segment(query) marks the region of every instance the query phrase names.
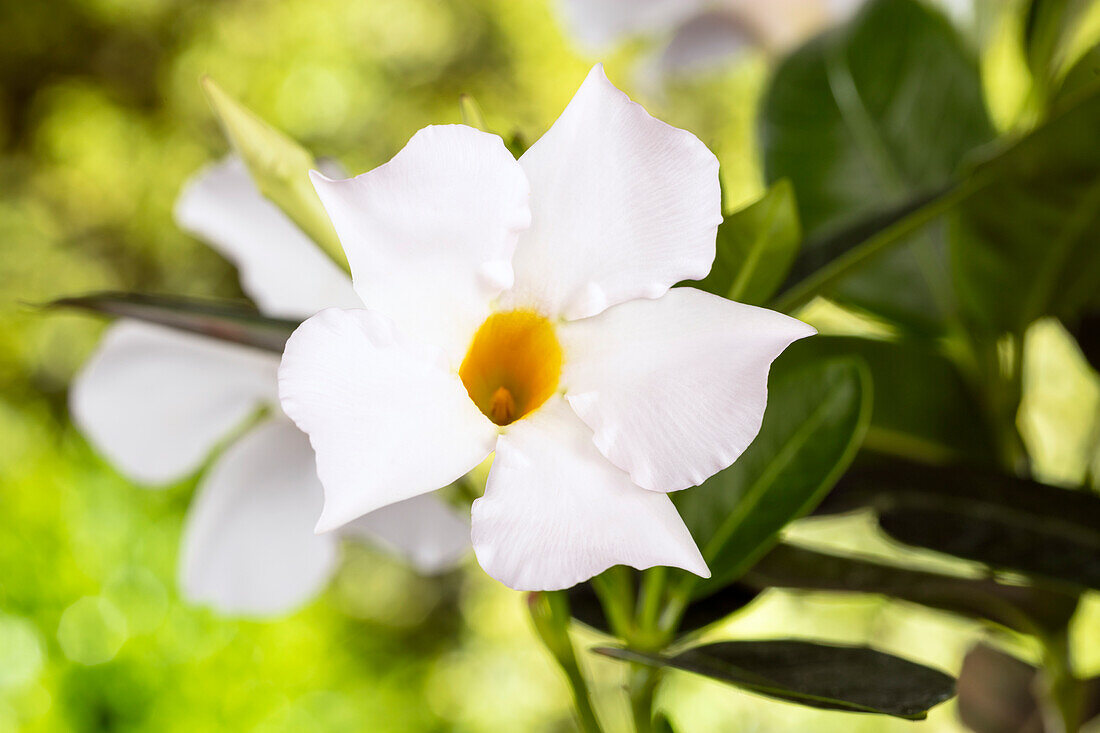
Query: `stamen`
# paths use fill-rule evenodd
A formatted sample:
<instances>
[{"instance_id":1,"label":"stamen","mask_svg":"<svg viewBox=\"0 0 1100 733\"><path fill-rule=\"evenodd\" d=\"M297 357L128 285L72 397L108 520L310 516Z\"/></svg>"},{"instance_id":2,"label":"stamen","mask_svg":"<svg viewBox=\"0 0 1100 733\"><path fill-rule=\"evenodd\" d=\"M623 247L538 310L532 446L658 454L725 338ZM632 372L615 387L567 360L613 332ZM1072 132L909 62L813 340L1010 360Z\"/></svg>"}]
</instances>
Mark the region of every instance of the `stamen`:
<instances>
[{"instance_id":1,"label":"stamen","mask_svg":"<svg viewBox=\"0 0 1100 733\"><path fill-rule=\"evenodd\" d=\"M497 425L506 425L513 421L516 407L514 399L511 392L506 387L500 386L493 394L490 401L490 417Z\"/></svg>"},{"instance_id":2,"label":"stamen","mask_svg":"<svg viewBox=\"0 0 1100 733\"><path fill-rule=\"evenodd\" d=\"M492 313L477 330L459 370L459 375L471 399L488 418L498 425L505 426L531 413L552 396L557 388L562 366L562 351L551 322L540 314L525 310Z\"/></svg>"}]
</instances>

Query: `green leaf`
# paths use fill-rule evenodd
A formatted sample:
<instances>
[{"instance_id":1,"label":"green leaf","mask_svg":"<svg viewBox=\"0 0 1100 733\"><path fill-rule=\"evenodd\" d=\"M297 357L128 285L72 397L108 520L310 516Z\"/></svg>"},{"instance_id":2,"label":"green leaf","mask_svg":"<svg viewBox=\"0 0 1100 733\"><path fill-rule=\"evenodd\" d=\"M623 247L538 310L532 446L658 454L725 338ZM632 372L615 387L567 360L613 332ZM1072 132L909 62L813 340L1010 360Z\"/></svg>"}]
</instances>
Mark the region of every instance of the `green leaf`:
<instances>
[{"instance_id":1,"label":"green leaf","mask_svg":"<svg viewBox=\"0 0 1100 733\"><path fill-rule=\"evenodd\" d=\"M868 507L876 511L881 528L896 540L1068 586L1074 590L1084 587L1100 590L1100 496L1084 490L1068 490L987 470L964 466L933 466L892 458L861 465L848 472L830 499L830 509Z\"/></svg>"},{"instance_id":2,"label":"green leaf","mask_svg":"<svg viewBox=\"0 0 1100 733\"><path fill-rule=\"evenodd\" d=\"M868 647L843 646L796 640L722 642L695 647L670 657L617 648L597 648L592 651L617 659L660 667L670 667L696 673L769 697L822 709L881 714L912 720L924 719L929 709L954 695L954 679L944 673Z\"/></svg>"},{"instance_id":3,"label":"green leaf","mask_svg":"<svg viewBox=\"0 0 1100 733\"><path fill-rule=\"evenodd\" d=\"M1100 371L1100 313L1092 312L1084 315L1077 320L1071 331L1083 354L1094 370Z\"/></svg>"},{"instance_id":4,"label":"green leaf","mask_svg":"<svg viewBox=\"0 0 1100 733\"><path fill-rule=\"evenodd\" d=\"M1026 59L1035 83L1042 90L1048 89L1058 75L1064 62L1068 44L1079 26L1081 15L1089 8L1090 0L1032 0L1027 8L1023 41Z\"/></svg>"},{"instance_id":5,"label":"green leaf","mask_svg":"<svg viewBox=\"0 0 1100 733\"><path fill-rule=\"evenodd\" d=\"M264 121L224 91L210 77L203 77L202 85L210 104L220 121L226 136L245 163L260 192L277 206L330 257L345 270L349 269L344 251L331 222L309 178L309 171L318 168L315 158L299 144Z\"/></svg>"},{"instance_id":6,"label":"green leaf","mask_svg":"<svg viewBox=\"0 0 1100 733\"><path fill-rule=\"evenodd\" d=\"M1100 296L1095 285L1100 275L1100 249L1092 245L1100 235L1100 148L1091 132L1100 126L1100 83L1080 91L1057 108L1042 125L1010 145L991 152L962 175L959 183L904 218L890 220L889 226L835 257L829 264L780 294L773 306L788 311L833 288L854 272L873 272L876 258L944 215L950 214L952 278L960 312L972 328L984 333L1019 332L1038 317L1050 314L1071 322L1082 309L1100 306Z\"/></svg>"},{"instance_id":7,"label":"green leaf","mask_svg":"<svg viewBox=\"0 0 1100 733\"><path fill-rule=\"evenodd\" d=\"M918 0L877 0L867 4L850 25L815 39L789 56L779 67L763 101L760 125L767 181L791 179L797 195L798 210L806 238L800 259L819 262L815 248L854 222L908 205L913 198L925 197L951 183L965 154L994 138L985 108L977 62L967 45L941 14ZM953 309L943 233L938 231L907 231L894 244L904 245L882 252L860 269L830 284L826 294L921 332L938 332ZM795 265L805 275L807 267Z\"/></svg>"},{"instance_id":8,"label":"green leaf","mask_svg":"<svg viewBox=\"0 0 1100 733\"><path fill-rule=\"evenodd\" d=\"M1060 85L1055 100L1055 104L1071 99L1085 89L1095 86L1100 77L1100 46L1093 46L1077 60L1067 73Z\"/></svg>"},{"instance_id":9,"label":"green leaf","mask_svg":"<svg viewBox=\"0 0 1100 733\"><path fill-rule=\"evenodd\" d=\"M933 342L912 339L886 340L846 336L820 335L794 343L780 358L780 365L802 363L847 355L858 356L869 367L875 394L873 414L863 445L876 451L932 462L944 462L963 459L973 462L992 462L995 458L995 445L984 417L984 409L952 362L939 352Z\"/></svg>"},{"instance_id":10,"label":"green leaf","mask_svg":"<svg viewBox=\"0 0 1100 733\"><path fill-rule=\"evenodd\" d=\"M1035 633L1064 628L1076 609L1078 596L1025 586L1004 584L987 579L974 579L913 570L863 559L828 554L781 543L761 559L744 577L743 582L759 589L771 587L812 591L848 592L878 594L969 617L984 619L1024 633Z\"/></svg>"},{"instance_id":11,"label":"green leaf","mask_svg":"<svg viewBox=\"0 0 1100 733\"><path fill-rule=\"evenodd\" d=\"M769 400L760 432L754 442L732 466L716 474L700 486L672 495L714 575L707 581L692 580L695 576L683 575L685 583L701 582L700 595L715 591L737 578L776 542L779 529L813 509L829 491L855 455L869 421L871 409L871 386L865 367L853 359L835 359L784 369L777 364L769 381Z\"/></svg>"},{"instance_id":12,"label":"green leaf","mask_svg":"<svg viewBox=\"0 0 1100 733\"><path fill-rule=\"evenodd\" d=\"M1046 123L1000 155L976 166L969 178L974 192L952 219L954 274L963 312L974 328L991 333L1020 332L1035 319L1047 314L1069 319L1083 308L1098 302L1096 283L1100 280L1100 249L1094 245L1100 237L1100 150L1095 131L1100 128L1100 85L1087 87L1055 109Z\"/></svg>"},{"instance_id":13,"label":"green leaf","mask_svg":"<svg viewBox=\"0 0 1100 733\"><path fill-rule=\"evenodd\" d=\"M793 189L788 181L782 180L772 186L759 200L726 217L718 230L716 257L710 274L695 287L729 299L752 304L763 304L774 294L784 280L797 253L800 241L800 230Z\"/></svg>"},{"instance_id":14,"label":"green leaf","mask_svg":"<svg viewBox=\"0 0 1100 733\"><path fill-rule=\"evenodd\" d=\"M262 315L253 307L233 302L128 293L103 292L54 300L45 306L74 308L112 316L130 318L199 334L221 340L253 347L281 354L288 338L299 325L298 321L270 318Z\"/></svg>"},{"instance_id":15,"label":"green leaf","mask_svg":"<svg viewBox=\"0 0 1100 733\"><path fill-rule=\"evenodd\" d=\"M681 636L691 633L723 620L745 609L760 596L762 589L741 581L735 581L704 597L691 601L683 614L677 630Z\"/></svg>"}]
</instances>

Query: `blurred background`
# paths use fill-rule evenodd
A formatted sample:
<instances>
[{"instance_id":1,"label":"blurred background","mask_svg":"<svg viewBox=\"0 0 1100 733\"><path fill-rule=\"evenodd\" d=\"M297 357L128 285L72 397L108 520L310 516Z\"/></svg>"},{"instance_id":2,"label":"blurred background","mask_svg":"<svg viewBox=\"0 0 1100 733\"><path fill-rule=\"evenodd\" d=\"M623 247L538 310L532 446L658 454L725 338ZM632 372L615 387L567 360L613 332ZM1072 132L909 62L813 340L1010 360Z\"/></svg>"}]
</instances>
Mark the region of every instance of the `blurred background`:
<instances>
[{"instance_id":1,"label":"blurred background","mask_svg":"<svg viewBox=\"0 0 1100 733\"><path fill-rule=\"evenodd\" d=\"M688 76L663 69L651 34L601 47L569 33L569 15L553 2L502 0L6 0L0 4L0 731L571 731L568 690L534 639L519 595L493 582L472 561L444 578L422 579L391 558L361 545L346 545L340 573L323 596L290 617L264 622L228 618L181 600L175 583L179 534L196 478L153 492L129 483L100 458L70 424L66 404L69 381L96 345L104 323L94 317L36 310L32 305L66 294L108 289L242 298L234 269L210 249L176 229L170 210L184 180L228 149L197 83L203 73L317 154L337 158L354 174L384 163L423 125L459 121L459 94L473 94L493 128L534 140L554 121L594 61L605 61L610 78L658 117L695 132L719 155L728 209L763 192L753 119L777 48L746 49ZM979 625L890 600L769 592L713 635L804 636L871 644L953 672L980 633ZM1021 428L1038 476L1052 483L1079 483L1094 455L1100 387L1071 340L1056 322L1040 322L1028 333ZM674 675L662 693L680 731L963 731L950 702L919 724L811 710L756 698L689 675ZM1016 42L1018 16L1007 1L949 10L982 62L987 107L1002 130L1014 125L1028 87ZM802 540L896 557L901 551L882 540L858 517L806 520L789 531ZM1091 594L1070 633L1082 677L1100 675L1100 602ZM586 655L607 710L626 726L620 665ZM837 307L817 301L807 317L825 332L858 332L866 326ZM911 562L939 562L909 552ZM824 19L800 17L808 28Z\"/></svg>"}]
</instances>

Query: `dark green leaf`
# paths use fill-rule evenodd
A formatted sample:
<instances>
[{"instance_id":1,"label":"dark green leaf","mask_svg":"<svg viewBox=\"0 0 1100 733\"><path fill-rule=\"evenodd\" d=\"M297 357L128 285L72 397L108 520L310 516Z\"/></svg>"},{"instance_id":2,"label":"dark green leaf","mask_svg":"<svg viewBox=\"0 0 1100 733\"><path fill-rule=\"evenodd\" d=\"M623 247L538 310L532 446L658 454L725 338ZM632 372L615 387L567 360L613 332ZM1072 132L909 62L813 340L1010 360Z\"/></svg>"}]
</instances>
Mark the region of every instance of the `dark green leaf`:
<instances>
[{"instance_id":1,"label":"dark green leaf","mask_svg":"<svg viewBox=\"0 0 1100 733\"><path fill-rule=\"evenodd\" d=\"M589 627L609 635L614 636L603 610L602 605L592 586L591 581L587 581L576 585L565 591L568 596L572 617Z\"/></svg>"},{"instance_id":2,"label":"dark green leaf","mask_svg":"<svg viewBox=\"0 0 1100 733\"><path fill-rule=\"evenodd\" d=\"M1100 496L1084 490L1067 490L982 469L960 466L933 466L889 458L849 470L829 501L834 508L868 506L877 512L882 530L903 543L922 547L1075 587L1100 588Z\"/></svg>"},{"instance_id":3,"label":"dark green leaf","mask_svg":"<svg viewBox=\"0 0 1100 733\"><path fill-rule=\"evenodd\" d=\"M744 609L758 597L762 589L742 582L736 581L707 596L692 601L687 607L679 624L678 633L682 635L696 631L719 621L723 620Z\"/></svg>"},{"instance_id":4,"label":"dark green leaf","mask_svg":"<svg viewBox=\"0 0 1100 733\"><path fill-rule=\"evenodd\" d=\"M1077 341L1082 353L1095 370L1100 371L1100 313L1091 312L1079 318L1071 332Z\"/></svg>"},{"instance_id":5,"label":"dark green leaf","mask_svg":"<svg viewBox=\"0 0 1100 733\"><path fill-rule=\"evenodd\" d=\"M875 391L873 415L863 446L881 452L933 462L966 459L972 462L993 461L994 449L989 427L983 418L984 410L952 362L938 352L935 342L913 340L884 340L847 336L819 336L794 343L780 358L780 366L846 355L859 356L869 368Z\"/></svg>"},{"instance_id":6,"label":"dark green leaf","mask_svg":"<svg viewBox=\"0 0 1100 733\"><path fill-rule=\"evenodd\" d=\"M789 178L794 186L806 239L797 269L803 274L820 266L824 258L814 249L836 239L836 233L869 216L906 207L951 183L966 153L994 138L986 113L976 59L946 19L927 4L913 0L877 0L868 4L849 26L821 37L790 55L779 67L762 104L761 132L767 181ZM828 293L837 298L923 332L936 332L953 307L942 231L928 229L915 236L910 231L893 247L831 287Z\"/></svg>"},{"instance_id":7,"label":"dark green leaf","mask_svg":"<svg viewBox=\"0 0 1100 733\"><path fill-rule=\"evenodd\" d=\"M988 620L1025 633L1065 628L1077 606L1077 596L1031 587L1005 584L986 579L973 579L913 570L862 559L832 555L781 543L764 556L743 578L743 582L761 589L769 587L814 591L850 592L878 594L965 616Z\"/></svg>"},{"instance_id":8,"label":"dark green leaf","mask_svg":"<svg viewBox=\"0 0 1100 733\"><path fill-rule=\"evenodd\" d=\"M1100 46L1093 46L1072 66L1060 84L1055 102L1056 104L1082 93L1083 90L1096 85L1100 78Z\"/></svg>"},{"instance_id":9,"label":"dark green leaf","mask_svg":"<svg viewBox=\"0 0 1100 733\"><path fill-rule=\"evenodd\" d=\"M752 304L763 304L773 295L785 278L798 250L800 239L800 230L793 190L789 182L782 180L772 186L761 199L726 217L718 230L716 257L710 274L695 286L701 289L729 299Z\"/></svg>"},{"instance_id":10,"label":"dark green leaf","mask_svg":"<svg viewBox=\"0 0 1100 733\"><path fill-rule=\"evenodd\" d=\"M769 381L769 401L759 435L738 461L700 486L674 495L675 502L710 566L714 576L700 587L700 595L722 588L746 570L776 541L777 533L790 521L812 510L839 478L857 451L871 415L870 381L863 365L852 359L832 359L785 369L777 364Z\"/></svg>"},{"instance_id":11,"label":"dark green leaf","mask_svg":"<svg viewBox=\"0 0 1100 733\"><path fill-rule=\"evenodd\" d=\"M58 299L46 305L50 307L70 307L118 317L124 317L200 334L221 340L245 345L281 354L289 336L299 325L298 321L270 318L262 315L252 307L238 303L168 296L105 292Z\"/></svg>"},{"instance_id":12,"label":"dark green leaf","mask_svg":"<svg viewBox=\"0 0 1100 733\"><path fill-rule=\"evenodd\" d=\"M818 708L851 712L876 713L914 720L925 718L928 710L954 695L954 679L942 672L866 647L841 646L797 640L723 642L696 647L669 657L623 649L598 648L593 651L618 659L656 666L672 667L704 675L765 696Z\"/></svg>"},{"instance_id":13,"label":"dark green leaf","mask_svg":"<svg viewBox=\"0 0 1100 733\"><path fill-rule=\"evenodd\" d=\"M1023 44L1028 65L1036 84L1043 88L1053 81L1063 63L1067 45L1079 25L1081 15L1089 6L1089 0L1031 0L1028 6L1024 28Z\"/></svg>"},{"instance_id":14,"label":"dark green leaf","mask_svg":"<svg viewBox=\"0 0 1100 733\"><path fill-rule=\"evenodd\" d=\"M962 310L973 327L992 333L1019 332L1041 315L1071 317L1097 299L1097 284L1100 280L1100 247L1095 246L1100 236L1100 146L1096 141L1096 130L1100 128L1100 86L1085 89L1052 112L1049 121L1003 153L977 166L968 178L981 184L952 218L954 274Z\"/></svg>"}]
</instances>

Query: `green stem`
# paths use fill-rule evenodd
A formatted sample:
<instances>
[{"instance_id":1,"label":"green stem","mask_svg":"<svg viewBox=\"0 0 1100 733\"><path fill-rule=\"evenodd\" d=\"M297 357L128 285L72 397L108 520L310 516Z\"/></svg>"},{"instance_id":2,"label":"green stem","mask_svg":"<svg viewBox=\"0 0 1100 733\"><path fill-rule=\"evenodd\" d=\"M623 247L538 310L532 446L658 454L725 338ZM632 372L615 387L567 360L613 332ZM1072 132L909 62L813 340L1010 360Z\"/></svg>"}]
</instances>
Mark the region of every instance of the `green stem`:
<instances>
[{"instance_id":1,"label":"green stem","mask_svg":"<svg viewBox=\"0 0 1100 733\"><path fill-rule=\"evenodd\" d=\"M659 650L663 645L663 635L660 630L660 620L664 601L668 569L663 566L658 566L645 571L638 599L637 612L636 636L631 646L644 650Z\"/></svg>"},{"instance_id":2,"label":"green stem","mask_svg":"<svg viewBox=\"0 0 1100 733\"><path fill-rule=\"evenodd\" d=\"M622 566L615 566L592 579L592 586L600 601L612 631L619 638L628 642L635 636L635 625L633 615L633 600L634 596L633 585L628 569Z\"/></svg>"},{"instance_id":3,"label":"green stem","mask_svg":"<svg viewBox=\"0 0 1100 733\"><path fill-rule=\"evenodd\" d=\"M1082 682L1074 676L1067 633L1063 630L1055 636L1041 639L1043 646L1043 662L1042 673L1045 684L1044 707L1044 716L1047 729L1054 733L1077 733L1082 723L1084 692Z\"/></svg>"},{"instance_id":4,"label":"green stem","mask_svg":"<svg viewBox=\"0 0 1100 733\"><path fill-rule=\"evenodd\" d=\"M631 663L629 673L630 677L628 686L632 713L637 733L652 733L655 696L657 686L660 679L660 669L646 665Z\"/></svg>"},{"instance_id":5,"label":"green stem","mask_svg":"<svg viewBox=\"0 0 1100 733\"><path fill-rule=\"evenodd\" d=\"M581 733L603 733L597 717L588 685L580 669L568 630L571 616L567 597L562 591L530 593L527 598L529 611L538 636L565 674L573 696L575 714Z\"/></svg>"}]
</instances>

